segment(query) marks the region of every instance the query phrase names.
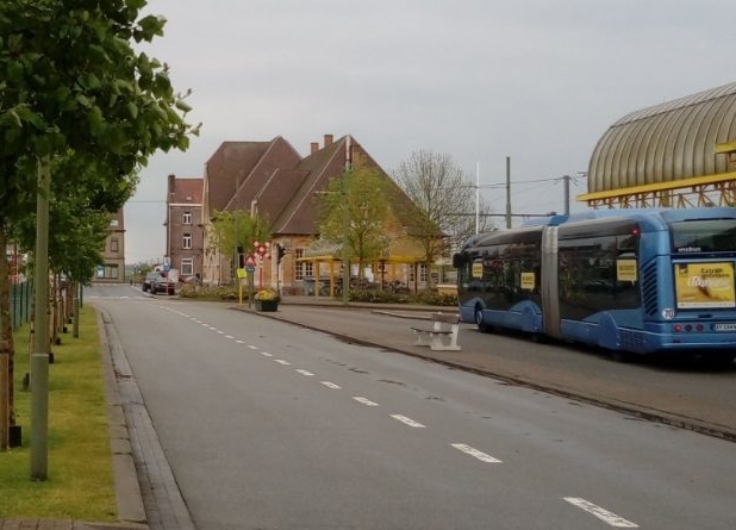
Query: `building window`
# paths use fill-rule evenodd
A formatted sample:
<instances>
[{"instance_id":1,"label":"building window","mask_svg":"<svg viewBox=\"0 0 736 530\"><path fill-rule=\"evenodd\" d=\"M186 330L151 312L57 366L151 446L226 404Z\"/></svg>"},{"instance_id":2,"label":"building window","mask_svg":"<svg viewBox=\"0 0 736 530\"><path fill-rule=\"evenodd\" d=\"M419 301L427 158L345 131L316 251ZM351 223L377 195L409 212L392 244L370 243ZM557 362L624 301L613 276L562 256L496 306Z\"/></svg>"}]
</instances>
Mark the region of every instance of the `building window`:
<instances>
[{"instance_id":1,"label":"building window","mask_svg":"<svg viewBox=\"0 0 736 530\"><path fill-rule=\"evenodd\" d=\"M183 258L181 261L180 271L182 276L191 276L194 274L193 269L193 258Z\"/></svg>"},{"instance_id":2,"label":"building window","mask_svg":"<svg viewBox=\"0 0 736 530\"><path fill-rule=\"evenodd\" d=\"M114 280L118 279L118 275L119 273L117 264L105 264L97 267L97 273L96 275L98 279L103 280L103 279Z\"/></svg>"},{"instance_id":3,"label":"building window","mask_svg":"<svg viewBox=\"0 0 736 530\"><path fill-rule=\"evenodd\" d=\"M119 222L118 219L112 219L110 222L110 226L113 227L117 227L119 226Z\"/></svg>"},{"instance_id":4,"label":"building window","mask_svg":"<svg viewBox=\"0 0 736 530\"><path fill-rule=\"evenodd\" d=\"M304 249L295 249L295 257L294 261L295 273L295 280L303 280L305 276L304 268L305 263L298 260L303 257L304 253Z\"/></svg>"},{"instance_id":5,"label":"building window","mask_svg":"<svg viewBox=\"0 0 736 530\"><path fill-rule=\"evenodd\" d=\"M113 237L110 241L110 251L113 253L118 253L119 251L119 242L117 237Z\"/></svg>"},{"instance_id":6,"label":"building window","mask_svg":"<svg viewBox=\"0 0 736 530\"><path fill-rule=\"evenodd\" d=\"M192 247L192 238L191 233L184 233L183 235L182 244L182 248L185 249L191 249Z\"/></svg>"},{"instance_id":7,"label":"building window","mask_svg":"<svg viewBox=\"0 0 736 530\"><path fill-rule=\"evenodd\" d=\"M423 264L418 264L417 268L419 273L419 282L427 282L428 271L426 263L421 263ZM415 270L414 266L409 266L409 282L415 282Z\"/></svg>"},{"instance_id":8,"label":"building window","mask_svg":"<svg viewBox=\"0 0 736 530\"><path fill-rule=\"evenodd\" d=\"M426 283L428 279L428 268L426 263L422 263L420 264L419 265L419 270L420 282L424 282Z\"/></svg>"},{"instance_id":9,"label":"building window","mask_svg":"<svg viewBox=\"0 0 736 530\"><path fill-rule=\"evenodd\" d=\"M192 213L190 212L184 212L182 216L182 224L185 225L191 225L192 223Z\"/></svg>"}]
</instances>

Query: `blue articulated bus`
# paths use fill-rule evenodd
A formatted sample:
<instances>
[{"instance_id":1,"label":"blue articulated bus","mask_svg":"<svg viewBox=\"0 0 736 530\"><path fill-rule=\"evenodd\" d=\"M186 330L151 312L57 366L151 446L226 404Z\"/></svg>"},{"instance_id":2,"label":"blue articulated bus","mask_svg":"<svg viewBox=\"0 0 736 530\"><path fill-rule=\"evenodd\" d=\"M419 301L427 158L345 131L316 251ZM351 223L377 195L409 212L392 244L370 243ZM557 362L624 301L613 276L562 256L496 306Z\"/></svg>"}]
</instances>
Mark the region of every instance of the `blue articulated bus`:
<instances>
[{"instance_id":1,"label":"blue articulated bus","mask_svg":"<svg viewBox=\"0 0 736 530\"><path fill-rule=\"evenodd\" d=\"M474 322L481 331L506 328L558 339L598 346L618 354L695 353L716 362L730 363L736 355L736 208L716 208L604 210L538 219L516 229L493 231L472 236L452 259L457 271L460 316L464 322Z\"/></svg>"}]
</instances>

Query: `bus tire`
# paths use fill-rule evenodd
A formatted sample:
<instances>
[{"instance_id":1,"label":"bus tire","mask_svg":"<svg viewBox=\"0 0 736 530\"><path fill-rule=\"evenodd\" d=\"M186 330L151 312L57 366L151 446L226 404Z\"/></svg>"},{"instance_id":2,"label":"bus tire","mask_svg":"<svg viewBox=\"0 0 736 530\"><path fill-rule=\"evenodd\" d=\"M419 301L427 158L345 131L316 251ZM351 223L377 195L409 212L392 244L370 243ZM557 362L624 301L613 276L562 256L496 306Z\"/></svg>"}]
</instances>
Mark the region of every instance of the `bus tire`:
<instances>
[{"instance_id":1,"label":"bus tire","mask_svg":"<svg viewBox=\"0 0 736 530\"><path fill-rule=\"evenodd\" d=\"M478 330L481 332L489 332L489 326L483 322L483 315L481 306L476 306L474 314L474 320Z\"/></svg>"}]
</instances>

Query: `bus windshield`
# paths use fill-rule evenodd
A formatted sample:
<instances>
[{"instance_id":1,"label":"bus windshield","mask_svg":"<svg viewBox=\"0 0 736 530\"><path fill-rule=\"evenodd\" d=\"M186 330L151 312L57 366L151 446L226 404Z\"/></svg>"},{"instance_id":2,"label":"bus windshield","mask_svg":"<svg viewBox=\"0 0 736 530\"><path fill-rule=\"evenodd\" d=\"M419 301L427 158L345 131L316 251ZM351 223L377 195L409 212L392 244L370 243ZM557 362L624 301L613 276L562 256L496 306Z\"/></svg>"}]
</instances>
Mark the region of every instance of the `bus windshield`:
<instances>
[{"instance_id":1,"label":"bus windshield","mask_svg":"<svg viewBox=\"0 0 736 530\"><path fill-rule=\"evenodd\" d=\"M711 220L700 220L676 222L671 225L673 252L677 254L726 251L736 251L736 219L713 219Z\"/></svg>"}]
</instances>

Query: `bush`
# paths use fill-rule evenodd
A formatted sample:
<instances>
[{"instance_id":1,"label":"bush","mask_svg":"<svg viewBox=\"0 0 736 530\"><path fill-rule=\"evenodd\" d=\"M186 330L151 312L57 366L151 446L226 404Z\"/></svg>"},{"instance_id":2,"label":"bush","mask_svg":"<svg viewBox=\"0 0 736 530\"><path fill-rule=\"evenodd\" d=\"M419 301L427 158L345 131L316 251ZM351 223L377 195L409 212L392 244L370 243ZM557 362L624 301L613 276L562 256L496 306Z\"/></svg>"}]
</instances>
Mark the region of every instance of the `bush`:
<instances>
[{"instance_id":1,"label":"bush","mask_svg":"<svg viewBox=\"0 0 736 530\"><path fill-rule=\"evenodd\" d=\"M186 298L204 300L238 300L238 291L236 287L232 286L208 287L187 285L182 286L180 293L180 298Z\"/></svg>"}]
</instances>

